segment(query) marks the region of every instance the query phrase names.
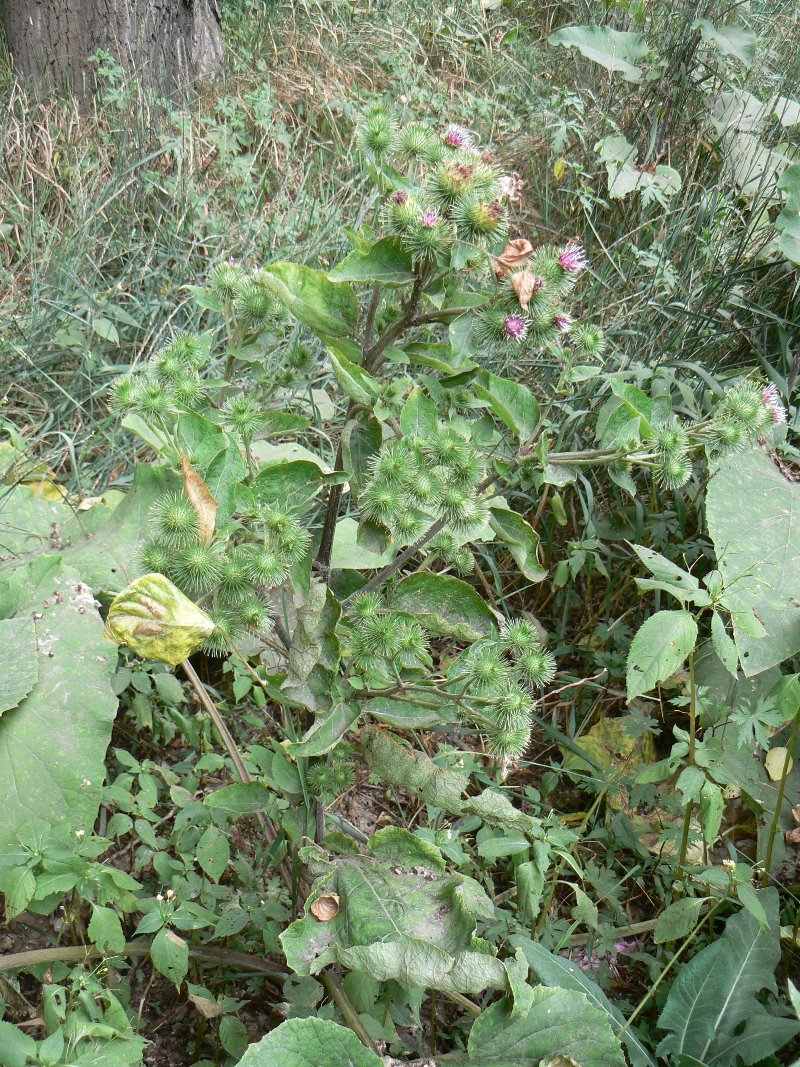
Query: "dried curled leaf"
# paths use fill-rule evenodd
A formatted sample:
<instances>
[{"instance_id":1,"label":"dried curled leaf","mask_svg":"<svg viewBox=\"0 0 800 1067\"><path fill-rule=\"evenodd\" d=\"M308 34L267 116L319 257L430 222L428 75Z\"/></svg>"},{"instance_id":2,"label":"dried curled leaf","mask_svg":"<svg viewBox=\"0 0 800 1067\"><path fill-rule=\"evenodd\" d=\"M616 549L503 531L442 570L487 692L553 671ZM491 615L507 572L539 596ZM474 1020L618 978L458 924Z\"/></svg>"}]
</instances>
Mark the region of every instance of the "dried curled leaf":
<instances>
[{"instance_id":1,"label":"dried curled leaf","mask_svg":"<svg viewBox=\"0 0 800 1067\"><path fill-rule=\"evenodd\" d=\"M510 280L511 287L516 295L521 309L527 310L532 296L537 288L537 278L529 268L513 273ZM541 286L541 279L539 283Z\"/></svg>"},{"instance_id":2,"label":"dried curled leaf","mask_svg":"<svg viewBox=\"0 0 800 1067\"><path fill-rule=\"evenodd\" d=\"M329 922L335 917L339 910L340 898L337 893L327 893L317 898L310 906L311 913L321 922Z\"/></svg>"},{"instance_id":3,"label":"dried curled leaf","mask_svg":"<svg viewBox=\"0 0 800 1067\"><path fill-rule=\"evenodd\" d=\"M519 238L508 242L503 251L495 260L494 265L495 274L500 278L504 277L507 272L523 266L534 250L532 245L527 239Z\"/></svg>"},{"instance_id":4,"label":"dried curled leaf","mask_svg":"<svg viewBox=\"0 0 800 1067\"><path fill-rule=\"evenodd\" d=\"M203 479L189 463L185 455L181 452L182 468L184 479L185 492L197 516L198 522L197 530L199 538L206 544L210 543L213 537L215 529L217 509L217 502Z\"/></svg>"},{"instance_id":5,"label":"dried curled leaf","mask_svg":"<svg viewBox=\"0 0 800 1067\"><path fill-rule=\"evenodd\" d=\"M110 607L106 623L105 636L115 643L128 646L143 658L158 660L175 666L184 660L210 636L214 629L214 622L162 574L150 573L134 581L115 598Z\"/></svg>"}]
</instances>

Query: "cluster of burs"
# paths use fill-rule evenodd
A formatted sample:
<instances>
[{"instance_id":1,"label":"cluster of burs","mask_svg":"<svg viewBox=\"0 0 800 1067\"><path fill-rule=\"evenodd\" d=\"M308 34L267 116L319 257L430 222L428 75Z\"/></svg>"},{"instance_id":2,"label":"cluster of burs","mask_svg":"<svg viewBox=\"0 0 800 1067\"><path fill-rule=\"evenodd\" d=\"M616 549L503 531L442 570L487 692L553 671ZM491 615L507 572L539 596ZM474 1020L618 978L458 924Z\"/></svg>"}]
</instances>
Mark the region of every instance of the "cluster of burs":
<instances>
[{"instance_id":1,"label":"cluster of burs","mask_svg":"<svg viewBox=\"0 0 800 1067\"><path fill-rule=\"evenodd\" d=\"M725 392L712 417L694 422L685 422L675 416L660 425L652 426L652 439L656 448L656 475L666 488L675 489L685 484L692 475L692 451L706 446L719 453L736 452L755 442L770 428L785 422L786 412L775 386L751 379L738 382ZM640 447L636 441L629 446L634 449Z\"/></svg>"},{"instance_id":2,"label":"cluster of burs","mask_svg":"<svg viewBox=\"0 0 800 1067\"><path fill-rule=\"evenodd\" d=\"M384 180L394 187L387 197L383 215L385 230L405 247L419 271L445 269L457 262L474 266L474 253L484 252L497 281L496 291L475 314L476 337L481 344L507 349L511 346L559 348L569 333L573 347L588 356L600 356L605 344L602 332L594 326L576 327L564 306L586 261L582 248L573 242L536 248L521 237L507 243L510 205L519 197L519 178L502 173L492 152L480 150L472 132L454 123L437 133L421 123L397 124L388 110L377 106L365 115L359 129L361 147L381 168ZM460 250L460 260L455 257L456 245Z\"/></svg>"},{"instance_id":3,"label":"cluster of burs","mask_svg":"<svg viewBox=\"0 0 800 1067\"><path fill-rule=\"evenodd\" d=\"M286 582L293 565L305 557L309 549L310 535L290 511L277 503L260 503L254 495L240 515L241 522L233 522L210 538L201 535L197 513L185 493L166 493L150 508L148 536L139 547L140 562L146 570L166 575L185 593L199 603L217 626L204 647L210 654L225 654L247 634L264 635L270 627L269 591Z\"/></svg>"}]
</instances>

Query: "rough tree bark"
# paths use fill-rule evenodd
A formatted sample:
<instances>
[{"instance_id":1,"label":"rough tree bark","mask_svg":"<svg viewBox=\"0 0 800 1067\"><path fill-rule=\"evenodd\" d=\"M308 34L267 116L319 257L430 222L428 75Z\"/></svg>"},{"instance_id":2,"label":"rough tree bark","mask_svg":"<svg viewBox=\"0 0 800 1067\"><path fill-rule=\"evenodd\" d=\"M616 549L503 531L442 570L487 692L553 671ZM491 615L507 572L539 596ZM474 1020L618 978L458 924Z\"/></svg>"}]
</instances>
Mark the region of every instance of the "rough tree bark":
<instances>
[{"instance_id":1,"label":"rough tree bark","mask_svg":"<svg viewBox=\"0 0 800 1067\"><path fill-rule=\"evenodd\" d=\"M209 81L220 68L222 57L220 14L217 0L0 0L0 16L14 67L25 78L68 86L81 95L92 90L92 68L86 59L99 49L107 51L124 67L139 78L142 84L160 93L166 93L198 81Z\"/></svg>"}]
</instances>

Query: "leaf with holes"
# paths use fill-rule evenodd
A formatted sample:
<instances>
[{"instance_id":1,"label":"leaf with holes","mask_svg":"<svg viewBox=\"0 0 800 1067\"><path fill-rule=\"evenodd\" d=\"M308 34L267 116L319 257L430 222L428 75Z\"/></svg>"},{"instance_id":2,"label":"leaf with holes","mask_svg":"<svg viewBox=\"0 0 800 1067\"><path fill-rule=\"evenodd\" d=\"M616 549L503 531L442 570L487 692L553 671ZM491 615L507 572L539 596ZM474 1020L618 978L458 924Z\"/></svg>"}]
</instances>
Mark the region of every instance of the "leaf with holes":
<instances>
[{"instance_id":1,"label":"leaf with holes","mask_svg":"<svg viewBox=\"0 0 800 1067\"><path fill-rule=\"evenodd\" d=\"M697 623L688 611L659 611L644 622L634 637L629 650L627 662L627 696L629 701L651 690L660 682L665 680L679 668L696 644L698 633Z\"/></svg>"}]
</instances>

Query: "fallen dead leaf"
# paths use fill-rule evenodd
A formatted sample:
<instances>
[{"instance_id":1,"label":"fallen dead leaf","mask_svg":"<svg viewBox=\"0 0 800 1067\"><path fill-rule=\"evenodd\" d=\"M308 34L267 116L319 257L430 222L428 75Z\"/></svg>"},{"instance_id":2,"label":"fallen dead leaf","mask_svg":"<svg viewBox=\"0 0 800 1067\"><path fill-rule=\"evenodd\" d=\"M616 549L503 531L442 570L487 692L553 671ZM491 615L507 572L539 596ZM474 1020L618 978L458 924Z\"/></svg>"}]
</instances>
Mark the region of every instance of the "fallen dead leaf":
<instances>
[{"instance_id":1,"label":"fallen dead leaf","mask_svg":"<svg viewBox=\"0 0 800 1067\"><path fill-rule=\"evenodd\" d=\"M324 894L316 899L310 906L311 913L321 922L327 922L332 920L337 914L339 909L340 899L338 894L333 893L329 894Z\"/></svg>"}]
</instances>

